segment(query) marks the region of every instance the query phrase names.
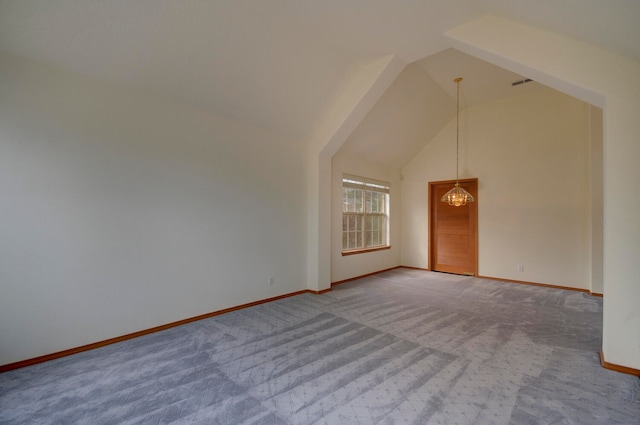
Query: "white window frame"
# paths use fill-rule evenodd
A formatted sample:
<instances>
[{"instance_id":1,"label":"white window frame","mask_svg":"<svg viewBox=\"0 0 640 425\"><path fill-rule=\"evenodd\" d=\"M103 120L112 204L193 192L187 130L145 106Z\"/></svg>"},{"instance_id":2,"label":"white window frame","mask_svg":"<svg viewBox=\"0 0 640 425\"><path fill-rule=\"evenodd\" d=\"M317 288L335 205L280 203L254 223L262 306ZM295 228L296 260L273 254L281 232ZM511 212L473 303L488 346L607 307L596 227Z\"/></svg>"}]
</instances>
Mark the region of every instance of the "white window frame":
<instances>
[{"instance_id":1,"label":"white window frame","mask_svg":"<svg viewBox=\"0 0 640 425\"><path fill-rule=\"evenodd\" d=\"M383 181L347 174L343 174L342 183L342 198L343 202L342 215L342 255L349 255L386 249L390 249L389 236L390 183ZM345 201L346 194L344 189L353 189L360 190L360 211L356 211L356 197L353 204ZM382 208L376 208L372 212L375 199L382 195L385 203ZM352 238L356 238L355 245ZM357 217L354 219L349 219L349 217ZM372 229L376 224L378 228ZM367 211L369 206L372 211ZM378 220L372 219L379 216ZM360 240L360 245L356 242ZM372 240L375 236L376 241Z\"/></svg>"}]
</instances>

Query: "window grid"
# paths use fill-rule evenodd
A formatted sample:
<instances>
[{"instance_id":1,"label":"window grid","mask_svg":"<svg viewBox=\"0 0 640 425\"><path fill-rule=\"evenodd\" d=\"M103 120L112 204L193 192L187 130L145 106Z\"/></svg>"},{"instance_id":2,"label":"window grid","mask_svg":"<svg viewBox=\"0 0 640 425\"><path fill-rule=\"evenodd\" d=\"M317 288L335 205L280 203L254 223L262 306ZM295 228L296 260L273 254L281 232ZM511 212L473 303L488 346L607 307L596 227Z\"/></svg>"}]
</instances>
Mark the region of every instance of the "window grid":
<instances>
[{"instance_id":1,"label":"window grid","mask_svg":"<svg viewBox=\"0 0 640 425\"><path fill-rule=\"evenodd\" d=\"M383 247L388 246L388 185L364 183L352 178L344 178L342 182L350 185L343 185L343 251ZM358 184L368 189L357 188Z\"/></svg>"}]
</instances>

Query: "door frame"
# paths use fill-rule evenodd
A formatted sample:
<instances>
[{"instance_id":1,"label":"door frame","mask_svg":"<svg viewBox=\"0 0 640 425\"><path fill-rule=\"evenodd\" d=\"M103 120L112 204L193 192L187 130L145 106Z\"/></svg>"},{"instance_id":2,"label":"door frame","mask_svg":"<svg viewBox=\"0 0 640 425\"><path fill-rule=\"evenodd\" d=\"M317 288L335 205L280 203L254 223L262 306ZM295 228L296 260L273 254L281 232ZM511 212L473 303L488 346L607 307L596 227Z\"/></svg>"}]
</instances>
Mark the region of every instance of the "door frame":
<instances>
[{"instance_id":1,"label":"door frame","mask_svg":"<svg viewBox=\"0 0 640 425\"><path fill-rule=\"evenodd\" d=\"M435 206L432 201L433 191L433 186L438 185L449 184L453 187L457 180L446 180L444 181L430 181L428 184L428 204L429 222L428 261L428 270L434 271L435 262L436 246L434 238L435 234L434 228L435 224ZM478 207L478 198L477 194L478 182L478 178L471 178L467 179L459 179L459 183L475 183L476 191L474 195L475 201L470 204L470 219L475 221L473 227L472 238L474 262L473 276L478 276Z\"/></svg>"}]
</instances>

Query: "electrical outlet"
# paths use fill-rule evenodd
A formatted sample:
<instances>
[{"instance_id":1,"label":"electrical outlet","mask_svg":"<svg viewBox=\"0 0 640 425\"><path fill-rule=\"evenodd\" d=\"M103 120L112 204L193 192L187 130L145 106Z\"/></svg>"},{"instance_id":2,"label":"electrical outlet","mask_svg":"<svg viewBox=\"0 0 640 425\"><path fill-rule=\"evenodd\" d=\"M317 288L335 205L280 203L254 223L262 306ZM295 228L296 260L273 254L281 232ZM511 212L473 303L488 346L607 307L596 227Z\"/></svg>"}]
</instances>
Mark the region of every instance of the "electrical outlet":
<instances>
[{"instance_id":1,"label":"electrical outlet","mask_svg":"<svg viewBox=\"0 0 640 425\"><path fill-rule=\"evenodd\" d=\"M267 282L268 285L272 285L274 284L274 280L273 276L269 276Z\"/></svg>"},{"instance_id":2,"label":"electrical outlet","mask_svg":"<svg viewBox=\"0 0 640 425\"><path fill-rule=\"evenodd\" d=\"M524 272L524 265L518 265L517 268L518 272Z\"/></svg>"}]
</instances>

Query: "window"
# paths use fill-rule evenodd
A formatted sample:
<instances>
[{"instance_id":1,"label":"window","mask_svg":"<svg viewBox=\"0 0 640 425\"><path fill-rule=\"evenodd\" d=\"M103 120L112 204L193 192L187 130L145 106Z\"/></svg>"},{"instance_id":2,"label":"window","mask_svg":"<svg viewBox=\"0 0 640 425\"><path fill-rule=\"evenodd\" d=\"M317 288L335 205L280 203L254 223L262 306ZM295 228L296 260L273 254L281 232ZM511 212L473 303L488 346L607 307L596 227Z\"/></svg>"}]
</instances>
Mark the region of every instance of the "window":
<instances>
[{"instance_id":1,"label":"window","mask_svg":"<svg viewBox=\"0 0 640 425\"><path fill-rule=\"evenodd\" d=\"M389 247L389 197L390 187L389 183L350 175L343 175L343 227L342 234L343 246L342 250L344 255Z\"/></svg>"}]
</instances>

